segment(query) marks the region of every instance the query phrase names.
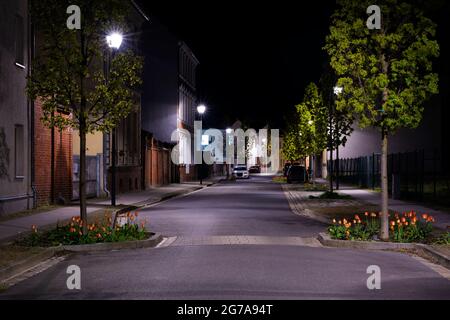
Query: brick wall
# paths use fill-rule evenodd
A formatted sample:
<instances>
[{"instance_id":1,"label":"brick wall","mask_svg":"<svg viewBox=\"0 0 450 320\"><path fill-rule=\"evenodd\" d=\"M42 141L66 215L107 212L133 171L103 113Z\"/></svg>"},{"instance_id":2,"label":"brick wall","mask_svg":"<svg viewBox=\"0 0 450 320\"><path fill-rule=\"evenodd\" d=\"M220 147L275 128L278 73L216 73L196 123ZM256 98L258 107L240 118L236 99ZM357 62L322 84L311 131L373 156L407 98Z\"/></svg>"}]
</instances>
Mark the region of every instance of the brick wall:
<instances>
[{"instance_id":1,"label":"brick wall","mask_svg":"<svg viewBox=\"0 0 450 320\"><path fill-rule=\"evenodd\" d=\"M72 134L70 129L61 130L54 128L54 184L52 189L52 176L51 172L52 160L52 130L44 126L41 120L42 114L42 106L40 101L35 101L35 132L34 136L35 178L35 185L37 193L37 206L47 205L52 203L69 202L72 197Z\"/></svg>"}]
</instances>

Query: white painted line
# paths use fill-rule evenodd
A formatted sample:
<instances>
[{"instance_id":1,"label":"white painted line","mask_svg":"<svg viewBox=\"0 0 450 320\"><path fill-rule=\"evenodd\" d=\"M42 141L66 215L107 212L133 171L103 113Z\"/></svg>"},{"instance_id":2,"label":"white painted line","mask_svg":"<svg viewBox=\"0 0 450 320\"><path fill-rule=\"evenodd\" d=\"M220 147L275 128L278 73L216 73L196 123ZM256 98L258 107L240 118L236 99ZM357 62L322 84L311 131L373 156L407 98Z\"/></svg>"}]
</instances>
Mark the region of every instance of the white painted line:
<instances>
[{"instance_id":1,"label":"white painted line","mask_svg":"<svg viewBox=\"0 0 450 320\"><path fill-rule=\"evenodd\" d=\"M169 238L164 238L164 240L157 246L154 248L163 248L168 247L174 242L177 240L177 237L167 237Z\"/></svg>"}]
</instances>

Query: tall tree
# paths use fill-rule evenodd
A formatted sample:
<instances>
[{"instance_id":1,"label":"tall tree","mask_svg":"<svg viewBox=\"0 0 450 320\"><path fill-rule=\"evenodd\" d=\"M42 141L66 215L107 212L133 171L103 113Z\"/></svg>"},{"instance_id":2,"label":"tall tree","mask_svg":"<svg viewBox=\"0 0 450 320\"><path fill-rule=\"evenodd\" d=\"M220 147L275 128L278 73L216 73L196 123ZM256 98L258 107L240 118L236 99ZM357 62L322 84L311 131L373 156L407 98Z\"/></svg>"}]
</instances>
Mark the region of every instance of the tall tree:
<instances>
[{"instance_id":1,"label":"tall tree","mask_svg":"<svg viewBox=\"0 0 450 320\"><path fill-rule=\"evenodd\" d=\"M327 110L323 102L322 97L316 84L310 83L306 88L302 103L296 105L296 115L295 119L297 120L296 126L299 143L297 150L298 154L302 158L310 156L314 158L316 154L321 153L326 148L327 142ZM312 166L315 171L314 162ZM315 172L313 172L313 177L315 176Z\"/></svg>"},{"instance_id":2,"label":"tall tree","mask_svg":"<svg viewBox=\"0 0 450 320\"><path fill-rule=\"evenodd\" d=\"M298 128L301 138L301 153L306 156L321 152L326 148L327 134L327 110L323 102L322 97L319 92L319 89L316 84L310 83L306 88L302 103L296 106L298 122Z\"/></svg>"},{"instance_id":3,"label":"tall tree","mask_svg":"<svg viewBox=\"0 0 450 320\"><path fill-rule=\"evenodd\" d=\"M27 91L31 99L38 99L42 101L43 114L42 121L49 127L63 128L68 127L78 130L80 138L80 180L79 189L81 218L84 222L82 231L87 232L86 191L86 134L96 131L108 132L115 127L122 118L126 117L136 104L136 89L141 83L140 75L143 67L143 59L129 50L119 53L112 58L110 65L110 72L107 80L104 70L105 55L109 50L104 37L112 31L120 31L125 34L128 32L127 17L130 7L128 1L114 0L78 0L77 4L81 10L81 28L72 30L68 28L67 23L69 16L66 12L72 1L68 0L33 0L31 4L31 20L37 32L37 53L33 63L33 72L28 80Z\"/></svg>"},{"instance_id":4,"label":"tall tree","mask_svg":"<svg viewBox=\"0 0 450 320\"><path fill-rule=\"evenodd\" d=\"M388 137L401 127L416 128L421 121L425 101L430 95L438 93L438 76L432 70L432 60L439 56L439 44L434 40L436 27L419 6L400 0L381 0L377 2L381 10L381 22L380 29L369 29L366 22L368 18L367 9L372 3L365 0L338 0L339 7L333 16L329 34L326 39L325 49L330 57L332 66L339 78L338 85L344 88L343 94L339 96L336 108L355 115L360 127L374 126L380 129L382 157L381 168L382 193L381 208L381 240L389 239L388 214L388 182L387 171Z\"/></svg>"},{"instance_id":5,"label":"tall tree","mask_svg":"<svg viewBox=\"0 0 450 320\"><path fill-rule=\"evenodd\" d=\"M300 146L300 141L299 134L297 128L296 121L287 123L287 129L285 132L283 141L282 150L285 159L292 162L300 159L301 158L299 150Z\"/></svg>"}]
</instances>

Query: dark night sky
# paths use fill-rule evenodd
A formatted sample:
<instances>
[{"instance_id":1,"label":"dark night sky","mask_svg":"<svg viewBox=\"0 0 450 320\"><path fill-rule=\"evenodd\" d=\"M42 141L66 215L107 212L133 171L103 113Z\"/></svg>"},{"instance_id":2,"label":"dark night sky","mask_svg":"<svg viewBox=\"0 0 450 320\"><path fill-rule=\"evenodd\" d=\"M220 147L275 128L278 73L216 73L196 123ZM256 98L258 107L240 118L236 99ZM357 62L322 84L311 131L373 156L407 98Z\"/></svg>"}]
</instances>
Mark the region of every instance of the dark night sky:
<instances>
[{"instance_id":1,"label":"dark night sky","mask_svg":"<svg viewBox=\"0 0 450 320\"><path fill-rule=\"evenodd\" d=\"M268 123L274 128L283 128L284 117L288 115L293 106L301 101L305 86L312 81L318 81L326 59L326 54L322 49L329 27L330 17L335 8L335 0L297 1L279 0L271 3L251 1L198 1L184 1L144 2L145 11L156 17L175 34L192 48L200 63L198 75L198 87L199 99L209 107L207 115L204 119L208 126L222 128L230 125L238 118L253 128L261 128ZM445 11L434 10L444 24L440 26L441 54L440 69L448 70L448 55L447 34L449 5ZM438 3L443 0L431 0Z\"/></svg>"},{"instance_id":2,"label":"dark night sky","mask_svg":"<svg viewBox=\"0 0 450 320\"><path fill-rule=\"evenodd\" d=\"M233 1L183 1L158 3L152 2L144 4L145 11L155 16L182 40L192 48L200 63L198 78L199 99L209 107L205 121L209 126L222 127L230 126L238 117L252 127L259 128L269 121L273 128L283 125L283 119L293 105L301 100L304 88L309 81L318 81L325 56L321 49L328 27L329 19L334 7L334 1L315 1L307 5L303 2L284 1L273 3Z\"/></svg>"}]
</instances>

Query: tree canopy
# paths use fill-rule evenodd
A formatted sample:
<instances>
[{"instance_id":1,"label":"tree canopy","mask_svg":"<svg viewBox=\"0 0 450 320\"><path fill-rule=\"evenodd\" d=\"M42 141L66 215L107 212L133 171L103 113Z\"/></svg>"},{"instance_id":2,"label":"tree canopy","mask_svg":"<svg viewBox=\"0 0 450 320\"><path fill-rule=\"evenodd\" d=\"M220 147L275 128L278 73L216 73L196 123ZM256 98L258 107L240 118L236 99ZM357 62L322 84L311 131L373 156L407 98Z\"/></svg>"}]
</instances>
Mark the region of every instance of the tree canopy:
<instances>
[{"instance_id":1,"label":"tree canopy","mask_svg":"<svg viewBox=\"0 0 450 320\"><path fill-rule=\"evenodd\" d=\"M329 34L326 39L325 49L330 57L330 63L338 77L338 85L344 89L337 102L337 110L344 110L355 115L361 127L376 126L388 132L394 132L401 127L416 128L420 123L424 106L423 102L432 94L438 93L438 75L432 71L432 59L439 56L439 45L435 39L436 25L425 16L419 6L400 0L386 0L378 1L381 11L381 30L369 30L366 25L367 16L366 11L372 1L348 0L338 0L339 9L333 16Z\"/></svg>"},{"instance_id":2,"label":"tree canopy","mask_svg":"<svg viewBox=\"0 0 450 320\"><path fill-rule=\"evenodd\" d=\"M120 30L124 35L128 31L127 18L129 7L126 2L118 0L107 0L103 1L83 0L76 2L81 10L81 30L71 30L66 26L69 15L65 12L72 1L58 0L32 1L31 10L32 21L37 31L37 53L33 63L33 71L29 79L27 88L29 96L33 99L41 98L43 106L43 122L50 127L70 127L88 133L98 130L108 131L129 114L136 102L134 89L140 85L143 60L130 49L120 52L112 59L108 81L105 76L104 63L109 50L105 38L108 33Z\"/></svg>"}]
</instances>

